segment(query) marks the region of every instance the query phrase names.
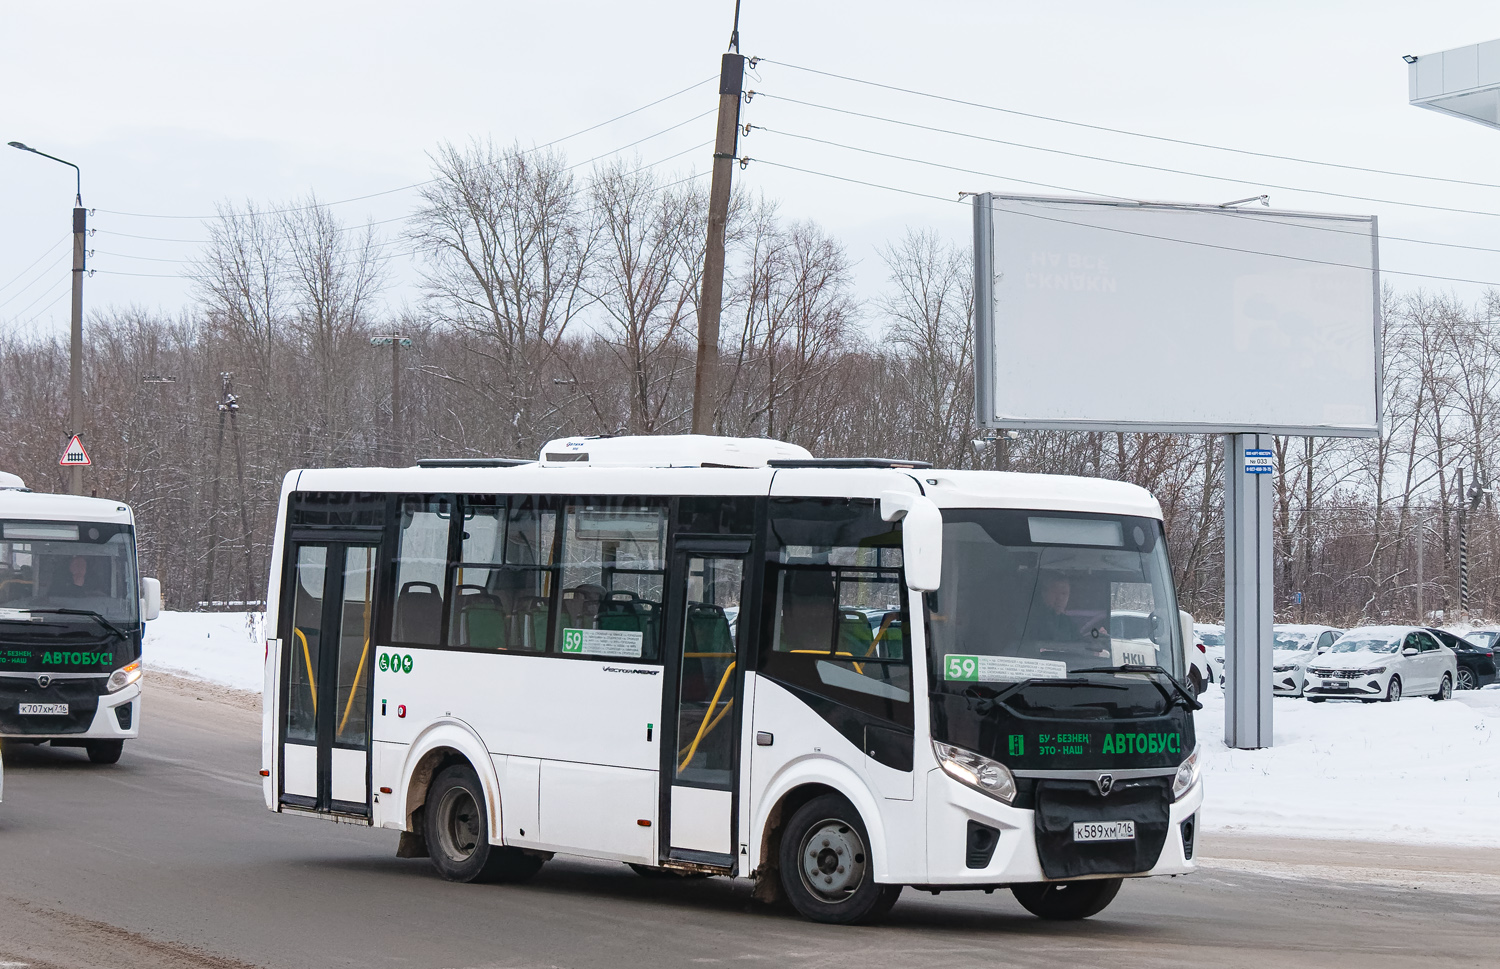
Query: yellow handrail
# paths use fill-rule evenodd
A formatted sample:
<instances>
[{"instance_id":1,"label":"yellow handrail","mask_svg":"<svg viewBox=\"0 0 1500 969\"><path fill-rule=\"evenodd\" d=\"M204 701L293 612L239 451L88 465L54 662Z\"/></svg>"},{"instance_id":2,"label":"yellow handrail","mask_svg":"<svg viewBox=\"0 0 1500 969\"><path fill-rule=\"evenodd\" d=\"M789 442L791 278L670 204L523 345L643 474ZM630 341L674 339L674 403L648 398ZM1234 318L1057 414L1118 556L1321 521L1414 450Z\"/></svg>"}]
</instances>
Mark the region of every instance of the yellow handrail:
<instances>
[{"instance_id":1,"label":"yellow handrail","mask_svg":"<svg viewBox=\"0 0 1500 969\"><path fill-rule=\"evenodd\" d=\"M858 673L863 674L863 667L861 663L853 660L853 653L846 651L832 651L801 649L787 650L788 653L846 657L850 658L851 664Z\"/></svg>"},{"instance_id":2,"label":"yellow handrail","mask_svg":"<svg viewBox=\"0 0 1500 969\"><path fill-rule=\"evenodd\" d=\"M370 641L368 637L364 640L364 646L356 673L356 678L351 688L345 710L338 729L337 734L341 734L344 730L352 710L352 706L360 684Z\"/></svg>"},{"instance_id":3,"label":"yellow handrail","mask_svg":"<svg viewBox=\"0 0 1500 969\"><path fill-rule=\"evenodd\" d=\"M678 765L678 772L685 770L694 757L700 743L707 731L709 720L728 681L730 676L738 663L732 661L726 669L711 700L709 708L705 713L695 737L687 752L685 759Z\"/></svg>"},{"instance_id":4,"label":"yellow handrail","mask_svg":"<svg viewBox=\"0 0 1500 969\"><path fill-rule=\"evenodd\" d=\"M314 672L310 658L310 651L307 638L300 628L294 627L294 634L301 640L308 676L314 716L317 716L317 692Z\"/></svg>"}]
</instances>

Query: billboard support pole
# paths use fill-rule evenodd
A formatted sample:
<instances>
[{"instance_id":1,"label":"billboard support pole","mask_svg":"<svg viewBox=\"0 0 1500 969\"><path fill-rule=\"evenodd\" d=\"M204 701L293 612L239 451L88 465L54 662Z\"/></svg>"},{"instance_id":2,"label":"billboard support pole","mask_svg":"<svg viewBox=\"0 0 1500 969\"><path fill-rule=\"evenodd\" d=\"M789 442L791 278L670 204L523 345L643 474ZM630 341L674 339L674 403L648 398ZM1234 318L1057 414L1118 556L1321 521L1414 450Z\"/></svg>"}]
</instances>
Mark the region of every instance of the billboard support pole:
<instances>
[{"instance_id":1,"label":"billboard support pole","mask_svg":"<svg viewBox=\"0 0 1500 969\"><path fill-rule=\"evenodd\" d=\"M1224 489L1225 511L1225 663L1226 671L1225 742L1230 747L1246 750L1273 746L1272 718L1273 574L1272 486L1269 455L1274 438L1268 434L1231 434L1225 436ZM1265 467L1264 472L1250 470Z\"/></svg>"},{"instance_id":2,"label":"billboard support pole","mask_svg":"<svg viewBox=\"0 0 1500 969\"><path fill-rule=\"evenodd\" d=\"M974 403L977 427L984 428L991 425L996 414L993 407L994 359L991 343L994 331L994 254L992 193L973 194L974 257L975 275L973 287L975 394ZM998 462L1001 444L996 440Z\"/></svg>"}]
</instances>

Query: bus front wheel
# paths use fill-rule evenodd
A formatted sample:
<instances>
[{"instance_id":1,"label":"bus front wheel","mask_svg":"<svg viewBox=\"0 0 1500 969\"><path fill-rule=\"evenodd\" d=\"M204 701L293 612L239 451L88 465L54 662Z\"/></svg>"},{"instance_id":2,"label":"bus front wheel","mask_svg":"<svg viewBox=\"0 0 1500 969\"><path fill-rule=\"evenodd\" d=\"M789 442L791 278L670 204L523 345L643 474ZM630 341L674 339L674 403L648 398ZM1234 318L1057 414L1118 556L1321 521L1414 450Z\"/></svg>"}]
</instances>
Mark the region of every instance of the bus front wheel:
<instances>
[{"instance_id":1,"label":"bus front wheel","mask_svg":"<svg viewBox=\"0 0 1500 969\"><path fill-rule=\"evenodd\" d=\"M1116 878L1073 882L1044 883L1012 885L1011 891L1020 904L1035 916L1048 920L1076 920L1091 917L1107 907L1120 890L1123 879Z\"/></svg>"},{"instance_id":2,"label":"bus front wheel","mask_svg":"<svg viewBox=\"0 0 1500 969\"><path fill-rule=\"evenodd\" d=\"M85 750L91 763L105 765L118 763L122 755L124 740L96 740L85 742Z\"/></svg>"},{"instance_id":3,"label":"bus front wheel","mask_svg":"<svg viewBox=\"0 0 1500 969\"><path fill-rule=\"evenodd\" d=\"M488 840L489 825L483 788L473 770L466 763L448 767L440 772L429 789L424 812L425 835L432 863L444 879L461 882L517 882L533 876L542 866L544 859L515 848L493 845Z\"/></svg>"},{"instance_id":4,"label":"bus front wheel","mask_svg":"<svg viewBox=\"0 0 1500 969\"><path fill-rule=\"evenodd\" d=\"M877 920L885 915L896 902L902 886L878 884L873 879L874 865L869 853L867 832L856 808L843 796L828 794L813 798L793 814L781 836L779 876L789 901L799 914L813 921L836 924L856 924Z\"/></svg>"}]
</instances>

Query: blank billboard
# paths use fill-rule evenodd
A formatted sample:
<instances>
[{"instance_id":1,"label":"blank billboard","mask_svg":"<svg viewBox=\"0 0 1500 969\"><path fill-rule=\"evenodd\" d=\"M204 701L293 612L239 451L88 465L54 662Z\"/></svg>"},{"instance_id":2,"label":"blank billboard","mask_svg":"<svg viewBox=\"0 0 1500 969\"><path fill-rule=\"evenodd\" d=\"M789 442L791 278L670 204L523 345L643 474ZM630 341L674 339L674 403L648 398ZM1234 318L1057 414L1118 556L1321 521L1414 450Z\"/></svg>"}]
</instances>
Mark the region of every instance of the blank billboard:
<instances>
[{"instance_id":1,"label":"blank billboard","mask_svg":"<svg viewBox=\"0 0 1500 969\"><path fill-rule=\"evenodd\" d=\"M976 211L978 399L982 424L1004 428L1140 430L1216 433L1261 432L1324 436L1374 436L1379 424L1378 248L1375 218L1253 209L995 195L977 197ZM992 321L984 311L986 273L993 288Z\"/></svg>"}]
</instances>

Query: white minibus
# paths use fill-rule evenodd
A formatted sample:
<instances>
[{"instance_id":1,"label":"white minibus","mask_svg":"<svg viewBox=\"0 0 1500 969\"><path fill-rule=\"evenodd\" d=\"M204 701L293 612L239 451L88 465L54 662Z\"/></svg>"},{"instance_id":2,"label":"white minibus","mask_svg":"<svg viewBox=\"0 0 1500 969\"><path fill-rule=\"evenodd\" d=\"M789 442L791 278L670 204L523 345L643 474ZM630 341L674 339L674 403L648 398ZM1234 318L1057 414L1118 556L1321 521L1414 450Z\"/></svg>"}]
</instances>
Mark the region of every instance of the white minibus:
<instances>
[{"instance_id":1,"label":"white minibus","mask_svg":"<svg viewBox=\"0 0 1500 969\"><path fill-rule=\"evenodd\" d=\"M556 853L624 862L645 876L713 875L754 880L757 898L784 898L811 920L849 924L880 918L906 886L932 891L1006 888L1041 918L1082 919L1106 907L1127 877L1190 873L1202 794L1179 619L1158 504L1144 489L1118 482L1039 475L935 470L910 461L817 458L779 441L683 436L560 439L546 444L537 460L424 461L414 468L293 470L283 482L268 597L263 748L264 798L270 810L399 830L399 856L428 858L446 879L522 880Z\"/></svg>"},{"instance_id":2,"label":"white minibus","mask_svg":"<svg viewBox=\"0 0 1500 969\"><path fill-rule=\"evenodd\" d=\"M161 603L157 580L138 578L133 514L127 505L113 500L30 492L15 475L0 475L0 736L6 744L25 743L84 748L92 763L109 764L119 761L125 741L139 736L141 708L141 650L145 621L155 618Z\"/></svg>"}]
</instances>

